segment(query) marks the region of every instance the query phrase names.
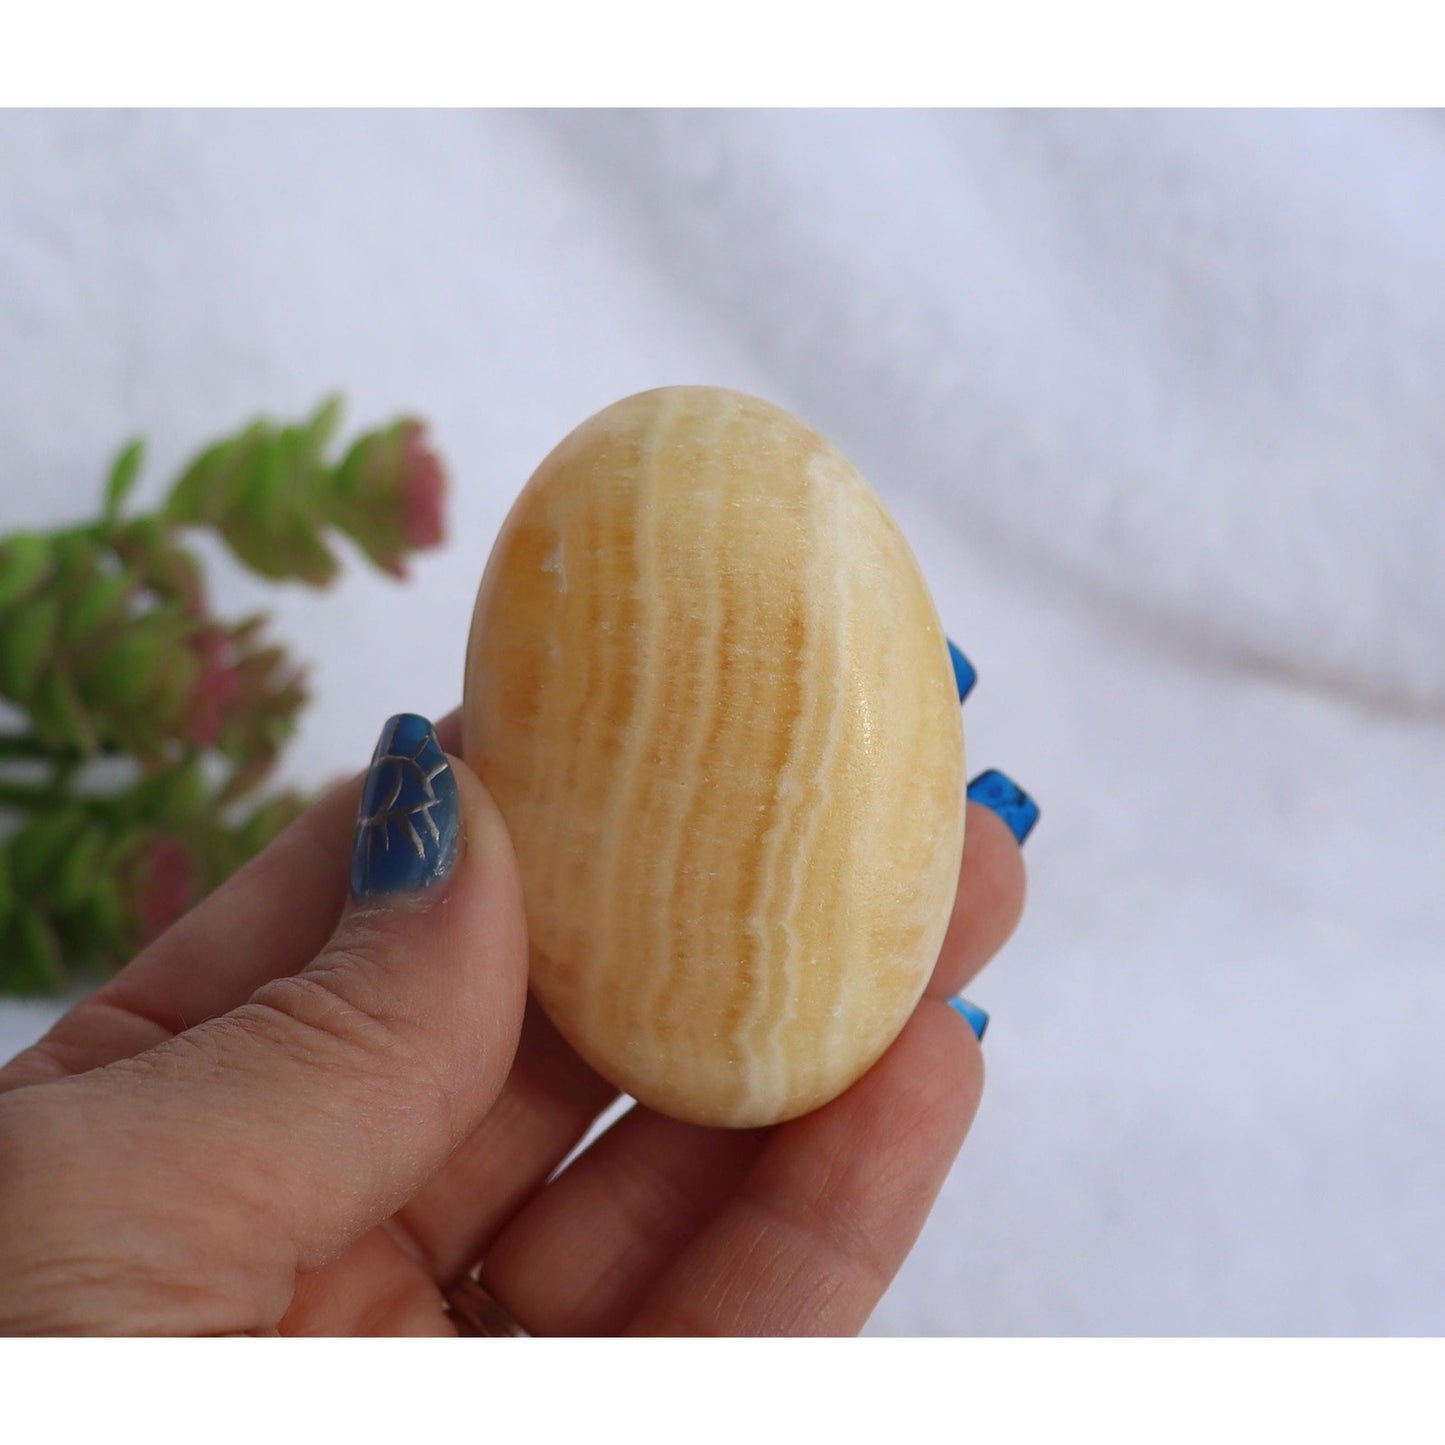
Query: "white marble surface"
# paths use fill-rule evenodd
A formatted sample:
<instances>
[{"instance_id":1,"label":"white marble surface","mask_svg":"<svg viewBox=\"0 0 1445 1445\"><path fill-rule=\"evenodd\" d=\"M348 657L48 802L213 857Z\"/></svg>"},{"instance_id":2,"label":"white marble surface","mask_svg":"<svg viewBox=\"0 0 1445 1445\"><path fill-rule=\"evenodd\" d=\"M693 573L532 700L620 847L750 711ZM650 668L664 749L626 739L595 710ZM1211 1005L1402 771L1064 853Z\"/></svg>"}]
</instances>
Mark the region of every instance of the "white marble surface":
<instances>
[{"instance_id":1,"label":"white marble surface","mask_svg":"<svg viewBox=\"0 0 1445 1445\"><path fill-rule=\"evenodd\" d=\"M1445 847L1445 408L1445 126L1433 116L568 115L105 115L0 113L0 529L83 514L116 441L138 429L152 437L150 495L194 445L259 409L294 415L339 386L358 425L412 407L430 416L456 476L451 541L401 592L353 565L334 593L270 596L230 569L216 572L223 604L274 603L279 630L313 661L316 696L285 772L308 785L361 764L388 712L454 705L472 594L497 524L536 460L578 419L625 392L677 380L733 384L795 408L833 436L870 475L915 544L948 625L982 676L967 709L971 767L1002 766L1041 800L1025 925L970 995L993 1012L981 1116L918 1248L870 1326L875 1333L1365 1333L1445 1330L1445 1048ZM36 1036L53 1009L0 1003L0 1054Z\"/></svg>"}]
</instances>

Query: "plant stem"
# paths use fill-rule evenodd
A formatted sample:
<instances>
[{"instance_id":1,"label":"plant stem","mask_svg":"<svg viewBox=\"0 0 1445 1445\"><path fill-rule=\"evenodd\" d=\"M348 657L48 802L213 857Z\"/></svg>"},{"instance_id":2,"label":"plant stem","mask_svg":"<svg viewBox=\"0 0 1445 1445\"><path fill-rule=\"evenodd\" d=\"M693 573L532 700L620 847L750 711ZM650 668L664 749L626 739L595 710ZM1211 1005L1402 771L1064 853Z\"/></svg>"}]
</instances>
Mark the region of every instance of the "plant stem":
<instances>
[{"instance_id":1,"label":"plant stem","mask_svg":"<svg viewBox=\"0 0 1445 1445\"><path fill-rule=\"evenodd\" d=\"M55 759L57 750L32 734L8 734L0 733L0 759L18 759L48 761Z\"/></svg>"},{"instance_id":2,"label":"plant stem","mask_svg":"<svg viewBox=\"0 0 1445 1445\"><path fill-rule=\"evenodd\" d=\"M71 796L71 786L75 776L81 765L81 758L73 754L57 758L54 765L51 787L58 796L67 799Z\"/></svg>"},{"instance_id":3,"label":"plant stem","mask_svg":"<svg viewBox=\"0 0 1445 1445\"><path fill-rule=\"evenodd\" d=\"M123 749L113 742L103 741L94 750L87 752L77 747L51 744L31 734L0 734L0 763L7 760L44 762L67 767L80 764L91 757L121 756Z\"/></svg>"},{"instance_id":4,"label":"plant stem","mask_svg":"<svg viewBox=\"0 0 1445 1445\"><path fill-rule=\"evenodd\" d=\"M22 783L0 778L0 809L34 811L55 805L57 799L56 791L51 785Z\"/></svg>"}]
</instances>

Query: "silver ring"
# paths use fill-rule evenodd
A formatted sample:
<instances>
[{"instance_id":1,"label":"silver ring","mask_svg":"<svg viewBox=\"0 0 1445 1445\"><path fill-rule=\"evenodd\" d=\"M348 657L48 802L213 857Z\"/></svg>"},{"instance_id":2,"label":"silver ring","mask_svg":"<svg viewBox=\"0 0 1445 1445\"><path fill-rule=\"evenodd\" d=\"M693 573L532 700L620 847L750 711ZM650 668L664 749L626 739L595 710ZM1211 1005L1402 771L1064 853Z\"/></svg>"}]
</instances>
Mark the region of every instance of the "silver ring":
<instances>
[{"instance_id":1,"label":"silver ring","mask_svg":"<svg viewBox=\"0 0 1445 1445\"><path fill-rule=\"evenodd\" d=\"M490 1294L480 1283L480 1263L444 1294L444 1309L453 1318L459 1337L507 1337L530 1338L530 1334Z\"/></svg>"}]
</instances>

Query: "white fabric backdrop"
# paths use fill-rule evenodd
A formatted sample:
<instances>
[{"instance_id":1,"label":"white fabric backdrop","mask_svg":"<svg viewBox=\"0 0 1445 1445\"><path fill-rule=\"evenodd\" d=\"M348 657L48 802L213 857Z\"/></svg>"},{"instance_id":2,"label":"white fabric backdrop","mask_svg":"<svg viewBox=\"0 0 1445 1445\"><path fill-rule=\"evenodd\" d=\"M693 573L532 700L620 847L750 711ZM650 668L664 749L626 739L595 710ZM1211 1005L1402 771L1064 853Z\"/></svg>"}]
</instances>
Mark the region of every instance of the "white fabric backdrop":
<instances>
[{"instance_id":1,"label":"white fabric backdrop","mask_svg":"<svg viewBox=\"0 0 1445 1445\"><path fill-rule=\"evenodd\" d=\"M309 786L362 763L386 714L454 705L472 596L498 522L537 460L571 425L621 394L678 380L733 384L797 409L854 455L913 540L949 627L982 676L966 710L971 768L1004 767L1041 800L1025 924L970 995L992 1011L989 1086L976 1128L917 1250L869 1327L876 1333L1356 1333L1445 1331L1445 974L1445 845L1445 123L1421 114L0 114L0 530L82 515L118 440L148 432L152 496L192 448L261 409L291 417L339 386L358 425L413 407L429 416L455 475L450 544L400 590L354 566L333 593L274 596L227 567L216 575L227 608L264 601L313 668L316 697L284 774ZM38 1034L53 1008L0 1004L0 1055Z\"/></svg>"}]
</instances>

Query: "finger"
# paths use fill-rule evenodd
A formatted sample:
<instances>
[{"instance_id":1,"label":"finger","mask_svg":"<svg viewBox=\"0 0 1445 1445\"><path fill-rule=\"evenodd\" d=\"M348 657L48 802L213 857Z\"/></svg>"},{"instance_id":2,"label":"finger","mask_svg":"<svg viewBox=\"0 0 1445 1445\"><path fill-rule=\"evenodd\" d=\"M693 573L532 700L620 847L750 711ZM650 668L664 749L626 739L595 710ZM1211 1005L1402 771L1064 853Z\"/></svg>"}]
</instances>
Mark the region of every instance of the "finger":
<instances>
[{"instance_id":1,"label":"finger","mask_svg":"<svg viewBox=\"0 0 1445 1445\"><path fill-rule=\"evenodd\" d=\"M542 1215L530 1204L518 1222L521 1233L496 1234L538 1190L615 1095L556 1035L532 1005L516 1072L496 1110L403 1217L442 1280L452 1279L485 1258L488 1278L505 1268L504 1290L527 1275L541 1283L504 1297L513 1310L530 1310L538 1333L608 1333L621 1307L604 1280L610 1251L628 1255L627 1279L643 1279L642 1258L667 1259L668 1226L657 1220L649 1238L627 1225L643 1213L626 1194L614 1201L621 1217L612 1222L606 1195L618 1173L608 1162L615 1149L644 1172L637 1187L680 1214L706 1211L713 1199L709 1172L694 1170L681 1142L687 1126L645 1122L649 1111L633 1111L541 1194ZM926 992L947 999L967 984L1012 935L1024 906L1025 874L1020 848L1008 825L991 808L970 802L958 892L945 941ZM571 1238L545 1221L570 1217L566 1200L575 1191L588 1192L597 1218L584 1241ZM651 1159L627 1145L635 1131L658 1145ZM594 1167L606 1187L589 1189ZM699 1131L703 1141L722 1137L711 1131ZM514 1253L527 1263L507 1265ZM591 1265L575 1256L586 1249ZM564 1261L553 1270L547 1259Z\"/></svg>"},{"instance_id":2,"label":"finger","mask_svg":"<svg viewBox=\"0 0 1445 1445\"><path fill-rule=\"evenodd\" d=\"M508 1257L514 1248L544 1265L539 1276L557 1285L528 1291L523 1308L535 1308L539 1333L607 1333L618 1307L602 1289L594 1312L579 1298L575 1317L561 1295L569 1269L579 1283L568 1294L580 1294L608 1256L609 1228L601 1217L586 1243L596 1264L590 1268L571 1256L569 1242L551 1236L528 1207L526 1235L494 1242L498 1232L537 1191L617 1093L577 1058L533 1004L515 1070L496 1109L443 1172L404 1212L403 1218L441 1280L451 1280L485 1257L489 1279L501 1248ZM959 887L946 937L927 992L945 999L960 990L1004 944L1016 926L1024 904L1024 868L1020 849L1009 827L989 807L970 803ZM637 1131L659 1129L659 1150L641 1187L679 1208L706 1208L707 1196L693 1200L688 1192L701 1181L685 1160L678 1162L679 1178L672 1179L674 1130L668 1125L642 1125L648 1111L633 1110L628 1125L617 1125L545 1193L547 1215L568 1213L552 1196L582 1188L595 1165L607 1180L616 1176L605 1160ZM627 1231L625 1218L618 1223L618 1248L658 1254L664 1235L641 1241ZM545 1268L549 1250L566 1253L566 1267ZM549 1243L523 1249L518 1238L546 1237ZM617 1204L627 1218L636 1212L631 1200L619 1198ZM509 1279L528 1273L528 1266L508 1270ZM634 1259L629 1276L638 1279L641 1266ZM703 1139L719 1138L713 1131L700 1131Z\"/></svg>"},{"instance_id":3,"label":"finger","mask_svg":"<svg viewBox=\"0 0 1445 1445\"><path fill-rule=\"evenodd\" d=\"M592 1123L618 1096L616 1088L594 1072L561 1037L534 1000L529 1000L515 1064L495 1105L440 1171L400 1213L398 1220L438 1281L449 1283L466 1272L487 1253L499 1230L541 1187L585 1135Z\"/></svg>"},{"instance_id":4,"label":"finger","mask_svg":"<svg viewBox=\"0 0 1445 1445\"><path fill-rule=\"evenodd\" d=\"M982 1053L966 1023L939 1001L925 998L896 1043L854 1088L814 1113L777 1127L738 1190L675 1259L628 1327L628 1333L726 1335L852 1334L861 1328L914 1242L975 1112L982 1088Z\"/></svg>"},{"instance_id":5,"label":"finger","mask_svg":"<svg viewBox=\"0 0 1445 1445\"><path fill-rule=\"evenodd\" d=\"M598 1139L516 1216L483 1254L483 1284L528 1331L541 1335L609 1335L621 1332L674 1258L739 1184L764 1146L766 1132L721 1130L676 1121L637 1105Z\"/></svg>"},{"instance_id":6,"label":"finger","mask_svg":"<svg viewBox=\"0 0 1445 1445\"><path fill-rule=\"evenodd\" d=\"M614 1334L625 1323L683 1243L707 1220L736 1183L739 1170L761 1149L761 1134L703 1129L635 1108L597 1141L515 1217L488 1248L477 1247L469 1258L484 1257L484 1279L490 1292L535 1334ZM1009 938L1022 912L1025 880L1021 851L1010 828L988 807L970 804L958 895L946 938L927 995L946 999L962 988Z\"/></svg>"},{"instance_id":7,"label":"finger","mask_svg":"<svg viewBox=\"0 0 1445 1445\"><path fill-rule=\"evenodd\" d=\"M940 955L926 990L929 997L948 998L965 986L1006 943L1018 925L1025 903L1026 879L1022 852L1008 825L991 808L971 801L968 805L964 847L956 899Z\"/></svg>"},{"instance_id":8,"label":"finger","mask_svg":"<svg viewBox=\"0 0 1445 1445\"><path fill-rule=\"evenodd\" d=\"M366 1234L333 1264L301 1278L279 1330L282 1335L368 1337L455 1336L456 1330L445 1311L444 1300L434 1281L418 1265L417 1260L382 1227Z\"/></svg>"},{"instance_id":9,"label":"finger","mask_svg":"<svg viewBox=\"0 0 1445 1445\"><path fill-rule=\"evenodd\" d=\"M83 1072L134 1055L241 1003L268 979L297 971L320 950L336 926L346 895L346 857L361 787L360 778L339 785L283 831L271 845L183 917L112 979L64 1014L44 1037L0 1070L0 1092Z\"/></svg>"},{"instance_id":10,"label":"finger","mask_svg":"<svg viewBox=\"0 0 1445 1445\"><path fill-rule=\"evenodd\" d=\"M121 1217L127 1281L184 1276L190 1291L187 1328L226 1330L276 1322L289 1300L296 1272L321 1268L415 1193L483 1117L500 1091L516 1047L525 999L525 926L515 860L496 805L464 763L439 766L440 750L403 719L368 781L353 882L359 897L317 959L299 974L269 981L244 1005L118 1065L16 1096L67 1122L77 1178L104 1178L104 1209ZM405 826L425 814L439 826L417 855ZM194 1253L194 1272L177 1264ZM398 791L396 759L407 779Z\"/></svg>"},{"instance_id":11,"label":"finger","mask_svg":"<svg viewBox=\"0 0 1445 1445\"><path fill-rule=\"evenodd\" d=\"M179 920L114 977L66 1013L41 1040L0 1069L0 1092L81 1072L134 1055L194 1025L236 1007L269 979L296 972L314 957L334 931L346 899L348 858L363 775L359 774L334 787L288 827L270 845ZM436 727L443 749L459 750L461 716L455 710Z\"/></svg>"},{"instance_id":12,"label":"finger","mask_svg":"<svg viewBox=\"0 0 1445 1445\"><path fill-rule=\"evenodd\" d=\"M192 1025L236 1007L268 980L294 973L314 957L334 929L345 901L348 855L362 779L360 775L338 786L280 835L271 846L173 927L107 985L71 1010L43 1040L0 1070L0 1092L77 1073L139 1053ZM442 1281L470 1269L501 1225L575 1147L597 1116L615 1100L618 1092L585 1065L532 1004L513 1070L494 1108L433 1181L408 1205L402 1220ZM436 728L444 747L456 745L461 727L455 711Z\"/></svg>"}]
</instances>

